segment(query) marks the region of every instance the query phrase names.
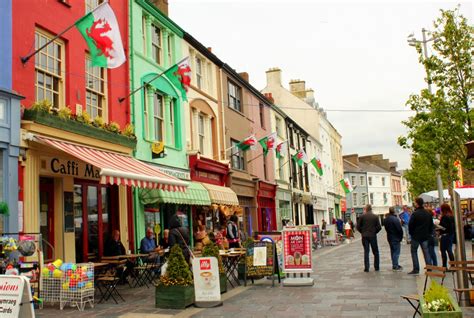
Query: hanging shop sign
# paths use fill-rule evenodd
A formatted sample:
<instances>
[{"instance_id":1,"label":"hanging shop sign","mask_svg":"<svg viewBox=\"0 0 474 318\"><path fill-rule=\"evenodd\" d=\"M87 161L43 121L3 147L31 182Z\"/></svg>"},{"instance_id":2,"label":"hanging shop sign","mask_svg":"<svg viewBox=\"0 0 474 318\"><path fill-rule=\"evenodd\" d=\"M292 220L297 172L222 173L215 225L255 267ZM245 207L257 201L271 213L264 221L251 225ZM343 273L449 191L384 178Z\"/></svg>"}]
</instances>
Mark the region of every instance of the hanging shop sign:
<instances>
[{"instance_id":1,"label":"hanging shop sign","mask_svg":"<svg viewBox=\"0 0 474 318\"><path fill-rule=\"evenodd\" d=\"M50 174L75 177L75 178L100 180L100 170L92 165L78 160L72 159L68 159L57 157L41 157L41 170Z\"/></svg>"},{"instance_id":2,"label":"hanging shop sign","mask_svg":"<svg viewBox=\"0 0 474 318\"><path fill-rule=\"evenodd\" d=\"M163 158L165 155L165 146L164 142L158 141L160 142L153 142L151 145L152 158L154 159L159 158Z\"/></svg>"},{"instance_id":3,"label":"hanging shop sign","mask_svg":"<svg viewBox=\"0 0 474 318\"><path fill-rule=\"evenodd\" d=\"M218 263L217 259L214 257L197 257L193 259L193 274L194 278L195 300L196 307L213 307L222 304L221 300L220 287Z\"/></svg>"}]
</instances>

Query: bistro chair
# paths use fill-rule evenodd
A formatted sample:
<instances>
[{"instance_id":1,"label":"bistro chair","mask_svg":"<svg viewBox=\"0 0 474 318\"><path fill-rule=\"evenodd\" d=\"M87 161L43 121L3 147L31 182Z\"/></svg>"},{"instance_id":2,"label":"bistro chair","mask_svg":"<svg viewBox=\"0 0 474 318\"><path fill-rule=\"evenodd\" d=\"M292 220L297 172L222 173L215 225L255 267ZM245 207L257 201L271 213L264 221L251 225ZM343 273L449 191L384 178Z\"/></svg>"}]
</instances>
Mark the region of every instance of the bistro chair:
<instances>
[{"instance_id":1,"label":"bistro chair","mask_svg":"<svg viewBox=\"0 0 474 318\"><path fill-rule=\"evenodd\" d=\"M449 266L450 264L449 270L452 274L453 284L454 288L453 289L456 295L457 300L459 304L459 302L463 293L467 295L467 299L469 302L469 296L470 292L474 292L474 277L474 261L449 261ZM463 271L467 272L468 280L468 287L469 285L472 287L464 288L457 285L454 275L457 272L461 272Z\"/></svg>"},{"instance_id":2,"label":"bistro chair","mask_svg":"<svg viewBox=\"0 0 474 318\"><path fill-rule=\"evenodd\" d=\"M429 279L439 278L441 279L440 284L444 286L444 280L446 276L446 267L442 267L430 265L425 265L425 280L422 295L425 293L427 288ZM420 306L420 294L411 294L409 295L401 295L400 297L408 301L410 305L414 308L415 311L412 317L416 317L418 313L421 317Z\"/></svg>"},{"instance_id":3,"label":"bistro chair","mask_svg":"<svg viewBox=\"0 0 474 318\"><path fill-rule=\"evenodd\" d=\"M103 301L108 301L111 297L117 305L118 303L116 297L122 299L120 300L125 301L123 297L122 297L117 289L117 286L121 280L122 281L126 279L125 274L126 276L127 268L124 263L119 263L113 270L113 271L101 276L97 277L96 281L97 283L97 288L100 294L100 299L98 303L100 303Z\"/></svg>"}]
</instances>

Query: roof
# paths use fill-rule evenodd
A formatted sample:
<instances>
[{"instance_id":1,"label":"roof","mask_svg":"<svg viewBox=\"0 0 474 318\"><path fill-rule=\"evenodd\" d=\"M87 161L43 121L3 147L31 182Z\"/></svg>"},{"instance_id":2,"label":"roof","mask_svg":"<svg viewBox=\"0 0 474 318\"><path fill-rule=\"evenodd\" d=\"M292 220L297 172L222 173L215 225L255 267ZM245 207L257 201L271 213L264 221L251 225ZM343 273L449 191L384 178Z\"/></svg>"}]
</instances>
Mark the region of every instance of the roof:
<instances>
[{"instance_id":1,"label":"roof","mask_svg":"<svg viewBox=\"0 0 474 318\"><path fill-rule=\"evenodd\" d=\"M343 160L343 166L344 172L349 172L364 173L364 171L362 170L356 165L344 159Z\"/></svg>"},{"instance_id":2,"label":"roof","mask_svg":"<svg viewBox=\"0 0 474 318\"><path fill-rule=\"evenodd\" d=\"M390 171L388 171L384 169L373 164L361 162L359 162L359 168L366 172L381 173L385 173L390 174Z\"/></svg>"}]
</instances>

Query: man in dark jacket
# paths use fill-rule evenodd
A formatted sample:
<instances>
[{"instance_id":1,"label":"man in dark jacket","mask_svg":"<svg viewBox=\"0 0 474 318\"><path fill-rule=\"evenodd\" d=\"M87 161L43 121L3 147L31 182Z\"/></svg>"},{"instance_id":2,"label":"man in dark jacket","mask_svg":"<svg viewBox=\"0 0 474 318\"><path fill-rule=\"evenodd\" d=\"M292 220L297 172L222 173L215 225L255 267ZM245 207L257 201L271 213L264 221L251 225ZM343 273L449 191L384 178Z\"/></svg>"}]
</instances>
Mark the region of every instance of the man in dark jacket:
<instances>
[{"instance_id":1,"label":"man in dark jacket","mask_svg":"<svg viewBox=\"0 0 474 318\"><path fill-rule=\"evenodd\" d=\"M375 271L379 271L379 253L377 241L377 233L381 230L381 226L380 221L378 217L372 213L372 208L370 204L367 204L365 208L365 212L359 219L357 226L357 230L361 233L362 237L362 242L364 249L364 272L369 272L370 265L369 262L369 252L371 247L374 257L374 265Z\"/></svg>"},{"instance_id":2,"label":"man in dark jacket","mask_svg":"<svg viewBox=\"0 0 474 318\"><path fill-rule=\"evenodd\" d=\"M403 239L403 230L401 224L400 219L396 216L394 207L389 207L389 213L384 221L384 225L387 235L387 239L390 247L392 264L392 269L395 271L401 271L403 268L399 264L400 244Z\"/></svg>"},{"instance_id":3,"label":"man in dark jacket","mask_svg":"<svg viewBox=\"0 0 474 318\"><path fill-rule=\"evenodd\" d=\"M426 265L432 265L432 263L429 251L429 240L433 232L433 228L434 226L433 222L432 215L423 208L424 202L422 198L419 197L415 199L415 206L416 208L411 217L409 223L409 233L411 237L411 253L413 265L413 270L407 274L415 275L419 274L418 246L421 246L425 261Z\"/></svg>"},{"instance_id":4,"label":"man in dark jacket","mask_svg":"<svg viewBox=\"0 0 474 318\"><path fill-rule=\"evenodd\" d=\"M169 223L170 227L168 242L171 249L177 243L182 249L185 258L188 263L190 258L189 241L190 237L189 236L189 230L186 228L181 226L180 220L177 214L171 216Z\"/></svg>"}]
</instances>

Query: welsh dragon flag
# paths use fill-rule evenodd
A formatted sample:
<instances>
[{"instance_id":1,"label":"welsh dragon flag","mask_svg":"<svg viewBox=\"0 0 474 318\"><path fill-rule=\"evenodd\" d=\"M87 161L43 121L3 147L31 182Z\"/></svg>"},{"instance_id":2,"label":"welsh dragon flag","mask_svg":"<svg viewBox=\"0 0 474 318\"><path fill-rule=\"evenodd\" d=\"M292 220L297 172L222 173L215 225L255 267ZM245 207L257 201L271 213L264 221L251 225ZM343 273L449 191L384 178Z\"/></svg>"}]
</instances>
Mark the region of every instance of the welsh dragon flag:
<instances>
[{"instance_id":1,"label":"welsh dragon flag","mask_svg":"<svg viewBox=\"0 0 474 318\"><path fill-rule=\"evenodd\" d=\"M340 183L343 189L346 194L352 192L353 190L352 186L347 178L345 178L340 180Z\"/></svg>"},{"instance_id":2,"label":"welsh dragon flag","mask_svg":"<svg viewBox=\"0 0 474 318\"><path fill-rule=\"evenodd\" d=\"M271 149L272 150L275 149L276 145L276 136L277 136L276 132L273 133L259 140L259 142L263 149L263 153L265 157Z\"/></svg>"},{"instance_id":3,"label":"welsh dragon flag","mask_svg":"<svg viewBox=\"0 0 474 318\"><path fill-rule=\"evenodd\" d=\"M187 92L191 82L191 69L189 65L189 57L185 58L170 68L165 72L165 76L172 82L172 84L180 90L183 100L187 102Z\"/></svg>"},{"instance_id":4,"label":"welsh dragon flag","mask_svg":"<svg viewBox=\"0 0 474 318\"><path fill-rule=\"evenodd\" d=\"M92 65L107 68L116 68L123 64L126 60L118 24L114 13L107 0L100 6L77 21L75 25L78 30L82 35L87 43L92 61Z\"/></svg>"},{"instance_id":5,"label":"welsh dragon flag","mask_svg":"<svg viewBox=\"0 0 474 318\"><path fill-rule=\"evenodd\" d=\"M295 160L295 161L300 167L304 165L302 164L308 162L308 158L304 150L299 150L296 154L292 156L293 160Z\"/></svg>"},{"instance_id":6,"label":"welsh dragon flag","mask_svg":"<svg viewBox=\"0 0 474 318\"><path fill-rule=\"evenodd\" d=\"M277 159L278 158L282 158L286 156L288 151L288 148L287 141L283 141L277 145L275 149Z\"/></svg>"},{"instance_id":7,"label":"welsh dragon flag","mask_svg":"<svg viewBox=\"0 0 474 318\"><path fill-rule=\"evenodd\" d=\"M252 150L256 148L255 147L258 141L257 140L254 135L251 136L246 138L242 141L237 144L236 147L241 150L244 151L246 151L250 149Z\"/></svg>"},{"instance_id":8,"label":"welsh dragon flag","mask_svg":"<svg viewBox=\"0 0 474 318\"><path fill-rule=\"evenodd\" d=\"M313 158L311 161L312 164L318 173L320 177L321 176L323 175L323 171L321 161L319 159Z\"/></svg>"}]
</instances>

